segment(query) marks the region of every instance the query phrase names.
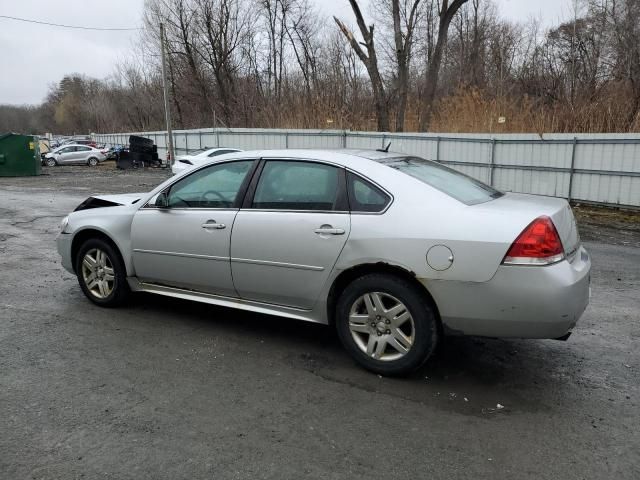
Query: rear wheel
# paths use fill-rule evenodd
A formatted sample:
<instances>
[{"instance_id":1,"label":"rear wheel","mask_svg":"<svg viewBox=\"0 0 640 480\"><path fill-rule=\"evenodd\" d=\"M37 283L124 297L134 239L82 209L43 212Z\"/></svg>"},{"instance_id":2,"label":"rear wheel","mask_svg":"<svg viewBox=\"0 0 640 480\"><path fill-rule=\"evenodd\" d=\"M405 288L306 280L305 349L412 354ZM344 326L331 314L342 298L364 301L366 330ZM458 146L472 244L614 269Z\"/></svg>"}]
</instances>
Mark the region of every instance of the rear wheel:
<instances>
[{"instance_id":1,"label":"rear wheel","mask_svg":"<svg viewBox=\"0 0 640 480\"><path fill-rule=\"evenodd\" d=\"M88 159L88 165L93 167L98 165L98 159L94 157L92 157Z\"/></svg>"},{"instance_id":2,"label":"rear wheel","mask_svg":"<svg viewBox=\"0 0 640 480\"><path fill-rule=\"evenodd\" d=\"M47 158L45 162L47 167L53 167L57 165L57 163L55 159L53 158Z\"/></svg>"},{"instance_id":3,"label":"rear wheel","mask_svg":"<svg viewBox=\"0 0 640 480\"><path fill-rule=\"evenodd\" d=\"M111 244L99 238L95 238L86 241L79 250L76 260L76 273L83 293L95 304L105 307L112 307L120 305L126 300L130 292L126 279L126 271L120 256Z\"/></svg>"},{"instance_id":4,"label":"rear wheel","mask_svg":"<svg viewBox=\"0 0 640 480\"><path fill-rule=\"evenodd\" d=\"M433 352L436 346L438 337L437 321L432 306L422 291L414 285L401 277L385 274L370 274L354 280L344 291L337 302L336 323L338 335L345 348L358 363L368 370L385 375L401 375L409 373L423 364Z\"/></svg>"}]
</instances>

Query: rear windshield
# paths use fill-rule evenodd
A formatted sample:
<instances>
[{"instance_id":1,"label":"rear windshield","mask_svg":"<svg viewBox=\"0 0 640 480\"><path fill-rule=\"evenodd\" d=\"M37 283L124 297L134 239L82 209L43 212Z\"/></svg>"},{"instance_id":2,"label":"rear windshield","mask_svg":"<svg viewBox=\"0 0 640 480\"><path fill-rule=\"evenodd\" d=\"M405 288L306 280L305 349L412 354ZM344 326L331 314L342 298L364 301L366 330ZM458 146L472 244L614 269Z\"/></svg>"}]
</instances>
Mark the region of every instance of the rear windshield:
<instances>
[{"instance_id":1,"label":"rear windshield","mask_svg":"<svg viewBox=\"0 0 640 480\"><path fill-rule=\"evenodd\" d=\"M416 157L399 157L390 159L384 162L388 166L400 171L421 181L468 205L483 203L502 196L501 192L473 178L435 162Z\"/></svg>"}]
</instances>

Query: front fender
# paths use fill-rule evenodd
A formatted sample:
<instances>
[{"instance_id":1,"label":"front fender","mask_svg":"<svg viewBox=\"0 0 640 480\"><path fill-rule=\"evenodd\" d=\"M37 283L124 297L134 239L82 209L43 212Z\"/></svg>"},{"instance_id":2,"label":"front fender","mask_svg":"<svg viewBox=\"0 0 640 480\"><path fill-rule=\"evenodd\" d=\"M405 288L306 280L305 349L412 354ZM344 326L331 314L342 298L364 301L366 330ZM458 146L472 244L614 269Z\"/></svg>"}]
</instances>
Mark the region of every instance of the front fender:
<instances>
[{"instance_id":1,"label":"front fender","mask_svg":"<svg viewBox=\"0 0 640 480\"><path fill-rule=\"evenodd\" d=\"M135 271L132 260L131 231L132 220L136 210L130 207L123 206L121 207L115 207L97 208L75 212L69 215L69 222L68 229L73 237L72 244L77 237L83 233L91 230L99 232L112 240L118 249L123 259L126 270L127 276L135 276Z\"/></svg>"}]
</instances>

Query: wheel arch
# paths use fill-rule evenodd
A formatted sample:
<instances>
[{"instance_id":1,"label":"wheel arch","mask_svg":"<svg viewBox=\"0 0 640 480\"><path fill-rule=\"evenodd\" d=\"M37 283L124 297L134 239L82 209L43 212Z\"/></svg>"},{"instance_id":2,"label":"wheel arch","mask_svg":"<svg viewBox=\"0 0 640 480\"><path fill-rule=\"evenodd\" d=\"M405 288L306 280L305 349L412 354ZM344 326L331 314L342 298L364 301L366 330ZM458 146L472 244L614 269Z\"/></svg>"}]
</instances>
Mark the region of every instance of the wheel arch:
<instances>
[{"instance_id":1,"label":"wheel arch","mask_svg":"<svg viewBox=\"0 0 640 480\"><path fill-rule=\"evenodd\" d=\"M110 244L119 256L126 268L126 262L124 262L124 258L121 250L117 243L107 234L103 231L93 227L88 228L76 232L73 238L71 246L71 259L74 272L76 272L76 258L81 247L88 239L98 238Z\"/></svg>"},{"instance_id":2,"label":"wheel arch","mask_svg":"<svg viewBox=\"0 0 640 480\"><path fill-rule=\"evenodd\" d=\"M339 294L347 285L356 279L368 274L377 273L390 275L402 278L406 280L416 287L425 297L432 307L433 311L438 323L438 328L442 331L442 323L438 307L433 297L426 287L416 278L415 273L400 266L384 262L377 262L375 263L365 263L356 265L344 270L335 278L332 284L327 297L327 320L330 325L335 324L335 314L336 306Z\"/></svg>"}]
</instances>

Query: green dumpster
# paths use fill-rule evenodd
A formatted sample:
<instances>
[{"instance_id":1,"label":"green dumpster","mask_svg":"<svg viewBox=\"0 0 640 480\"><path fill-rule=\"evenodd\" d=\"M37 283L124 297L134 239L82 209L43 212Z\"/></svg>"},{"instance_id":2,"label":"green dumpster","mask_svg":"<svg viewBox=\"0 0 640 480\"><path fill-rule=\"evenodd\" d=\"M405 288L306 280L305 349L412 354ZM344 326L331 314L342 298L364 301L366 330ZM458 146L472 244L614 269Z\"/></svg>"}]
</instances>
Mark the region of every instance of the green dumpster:
<instances>
[{"instance_id":1,"label":"green dumpster","mask_svg":"<svg viewBox=\"0 0 640 480\"><path fill-rule=\"evenodd\" d=\"M39 175L41 170L41 163L38 137L11 133L0 134L0 176L26 176Z\"/></svg>"}]
</instances>

